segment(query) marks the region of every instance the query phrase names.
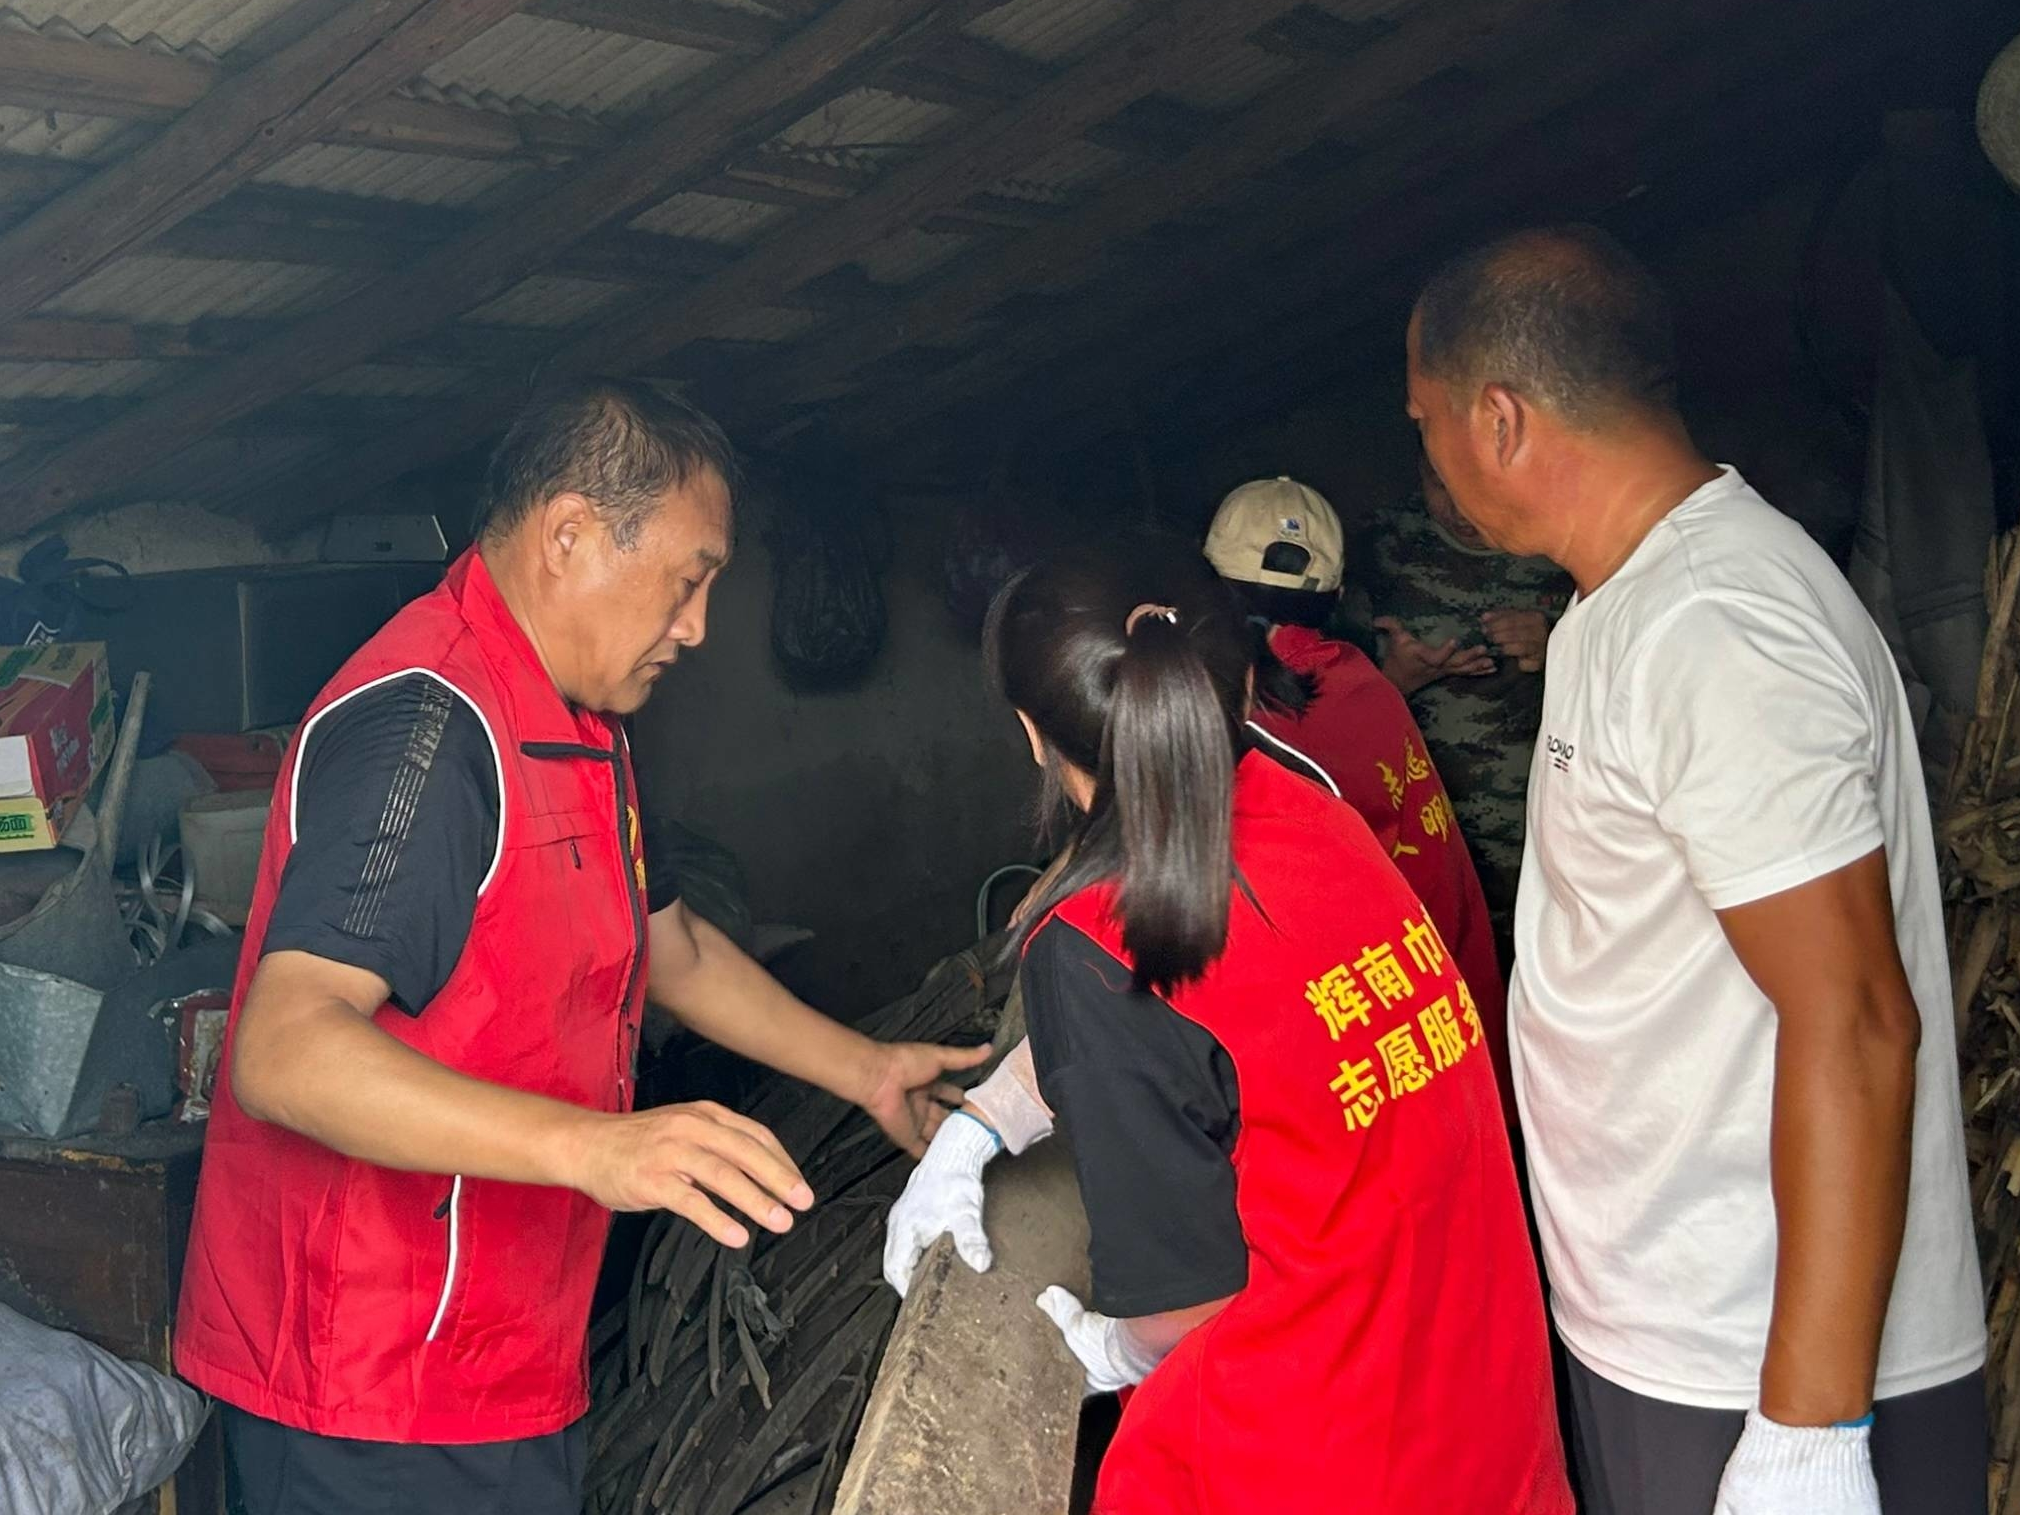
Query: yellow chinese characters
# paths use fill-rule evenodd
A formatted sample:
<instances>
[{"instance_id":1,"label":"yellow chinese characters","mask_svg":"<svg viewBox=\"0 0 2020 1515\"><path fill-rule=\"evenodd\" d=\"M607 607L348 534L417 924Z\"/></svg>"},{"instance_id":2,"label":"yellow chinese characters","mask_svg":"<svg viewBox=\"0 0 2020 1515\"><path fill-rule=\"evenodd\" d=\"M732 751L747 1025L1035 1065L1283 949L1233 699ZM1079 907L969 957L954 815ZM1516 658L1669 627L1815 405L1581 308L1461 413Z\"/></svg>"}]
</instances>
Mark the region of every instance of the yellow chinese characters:
<instances>
[{"instance_id":1,"label":"yellow chinese characters","mask_svg":"<svg viewBox=\"0 0 2020 1515\"><path fill-rule=\"evenodd\" d=\"M1478 1046L1484 1039L1484 1029L1474 1000L1469 988L1462 980L1459 984L1457 994L1461 1014L1470 1032L1469 1045Z\"/></svg>"},{"instance_id":2,"label":"yellow chinese characters","mask_svg":"<svg viewBox=\"0 0 2020 1515\"><path fill-rule=\"evenodd\" d=\"M1392 943L1384 942L1378 947L1366 947L1353 966L1362 975L1368 989L1386 1009L1415 993L1413 983L1397 958Z\"/></svg>"},{"instance_id":3,"label":"yellow chinese characters","mask_svg":"<svg viewBox=\"0 0 2020 1515\"><path fill-rule=\"evenodd\" d=\"M1413 963L1420 972L1434 976L1441 972L1448 955L1441 938L1427 915L1421 922L1405 917L1403 943Z\"/></svg>"},{"instance_id":4,"label":"yellow chinese characters","mask_svg":"<svg viewBox=\"0 0 2020 1515\"><path fill-rule=\"evenodd\" d=\"M1425 835L1441 842L1448 842L1455 827L1456 819L1447 796L1441 791L1420 808L1419 821Z\"/></svg>"},{"instance_id":5,"label":"yellow chinese characters","mask_svg":"<svg viewBox=\"0 0 2020 1515\"><path fill-rule=\"evenodd\" d=\"M1414 783L1429 777L1432 771L1426 757L1417 748L1414 741L1406 740L1404 758L1404 776L1407 782Z\"/></svg>"},{"instance_id":6,"label":"yellow chinese characters","mask_svg":"<svg viewBox=\"0 0 2020 1515\"><path fill-rule=\"evenodd\" d=\"M1372 1060L1364 1059L1358 1062L1341 1061L1339 1076L1330 1082L1330 1087L1340 1098L1347 1127L1350 1131L1368 1130L1379 1111L1384 1097L1372 1073Z\"/></svg>"},{"instance_id":7,"label":"yellow chinese characters","mask_svg":"<svg viewBox=\"0 0 2020 1515\"><path fill-rule=\"evenodd\" d=\"M1401 922L1401 954L1394 939L1365 947L1350 965L1340 963L1306 984L1306 999L1334 1044L1353 1025L1374 1032L1376 1009L1401 1017L1373 1037L1372 1057L1342 1059L1328 1087L1338 1096L1348 1131L1369 1130L1384 1104L1422 1092L1484 1040L1484 1029L1472 992L1456 974L1449 951L1430 919L1405 916ZM1419 985L1426 996L1447 985L1451 991L1425 1003L1418 1002Z\"/></svg>"},{"instance_id":8,"label":"yellow chinese characters","mask_svg":"<svg viewBox=\"0 0 2020 1515\"><path fill-rule=\"evenodd\" d=\"M1401 809L1404 802L1406 785L1402 776L1385 762L1377 760L1378 774L1389 797L1393 809Z\"/></svg>"},{"instance_id":9,"label":"yellow chinese characters","mask_svg":"<svg viewBox=\"0 0 2020 1515\"><path fill-rule=\"evenodd\" d=\"M1426 1064L1409 1025L1406 1021L1377 1038L1376 1046L1383 1063L1390 1097L1397 1098L1417 1092L1432 1082L1433 1070Z\"/></svg>"},{"instance_id":10,"label":"yellow chinese characters","mask_svg":"<svg viewBox=\"0 0 2020 1515\"><path fill-rule=\"evenodd\" d=\"M1307 985L1306 997L1327 1028L1331 1039L1337 1041L1342 1031L1352 1022L1368 1028L1371 1008L1367 999L1344 965L1338 965Z\"/></svg>"},{"instance_id":11,"label":"yellow chinese characters","mask_svg":"<svg viewBox=\"0 0 2020 1515\"><path fill-rule=\"evenodd\" d=\"M1416 1017L1426 1045L1430 1050L1434 1071L1442 1071L1457 1064L1467 1051L1467 1043L1454 1015L1450 997L1442 995Z\"/></svg>"}]
</instances>

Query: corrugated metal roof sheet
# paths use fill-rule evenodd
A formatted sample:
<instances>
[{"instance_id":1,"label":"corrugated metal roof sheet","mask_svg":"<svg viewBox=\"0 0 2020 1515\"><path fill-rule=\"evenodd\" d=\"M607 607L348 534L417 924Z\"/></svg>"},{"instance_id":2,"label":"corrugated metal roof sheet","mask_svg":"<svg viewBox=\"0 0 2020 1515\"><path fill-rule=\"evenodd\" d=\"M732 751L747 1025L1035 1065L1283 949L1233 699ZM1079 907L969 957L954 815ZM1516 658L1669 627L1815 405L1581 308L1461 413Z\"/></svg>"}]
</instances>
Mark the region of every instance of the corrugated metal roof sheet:
<instances>
[{"instance_id":1,"label":"corrugated metal roof sheet","mask_svg":"<svg viewBox=\"0 0 2020 1515\"><path fill-rule=\"evenodd\" d=\"M793 214L791 208L685 191L645 211L631 222L631 228L669 236L690 237L733 246L745 245L767 229Z\"/></svg>"},{"instance_id":2,"label":"corrugated metal roof sheet","mask_svg":"<svg viewBox=\"0 0 2020 1515\"><path fill-rule=\"evenodd\" d=\"M882 241L858 256L855 261L870 279L880 284L901 285L915 280L958 254L974 239L965 234L934 234L913 228Z\"/></svg>"},{"instance_id":3,"label":"corrugated metal roof sheet","mask_svg":"<svg viewBox=\"0 0 2020 1515\"><path fill-rule=\"evenodd\" d=\"M66 158L82 162L95 162L118 156L141 132L134 123L101 117L0 106L0 151L36 157Z\"/></svg>"},{"instance_id":4,"label":"corrugated metal roof sheet","mask_svg":"<svg viewBox=\"0 0 2020 1515\"><path fill-rule=\"evenodd\" d=\"M1301 67L1297 61L1247 44L1230 49L1213 60L1209 67L1189 77L1170 82L1163 91L1178 101L1206 110L1225 111L1244 104Z\"/></svg>"},{"instance_id":5,"label":"corrugated metal roof sheet","mask_svg":"<svg viewBox=\"0 0 2020 1515\"><path fill-rule=\"evenodd\" d=\"M449 366L413 367L361 364L313 385L311 392L326 395L352 396L427 397L459 392L469 379L468 370Z\"/></svg>"},{"instance_id":6,"label":"corrugated metal roof sheet","mask_svg":"<svg viewBox=\"0 0 2020 1515\"><path fill-rule=\"evenodd\" d=\"M931 139L962 115L953 107L915 99L876 88L860 87L835 98L778 134L773 143L804 153L807 149L875 154L876 148L922 142Z\"/></svg>"},{"instance_id":7,"label":"corrugated metal roof sheet","mask_svg":"<svg viewBox=\"0 0 2020 1515\"><path fill-rule=\"evenodd\" d=\"M135 393L158 385L167 373L166 365L154 361L122 360L82 363L36 363L0 362L0 398L81 398Z\"/></svg>"},{"instance_id":8,"label":"corrugated metal roof sheet","mask_svg":"<svg viewBox=\"0 0 2020 1515\"><path fill-rule=\"evenodd\" d=\"M628 290L608 283L540 274L526 279L492 300L465 313L462 319L471 323L556 329L581 321L627 296Z\"/></svg>"},{"instance_id":9,"label":"corrugated metal roof sheet","mask_svg":"<svg viewBox=\"0 0 2020 1515\"><path fill-rule=\"evenodd\" d=\"M292 6L296 0L10 0L7 7L40 28L58 21L87 36L103 30L131 43L155 37L172 49L200 48L214 55L227 53L258 28Z\"/></svg>"},{"instance_id":10,"label":"corrugated metal roof sheet","mask_svg":"<svg viewBox=\"0 0 2020 1515\"><path fill-rule=\"evenodd\" d=\"M1103 34L1145 8L1141 0L1012 0L970 22L964 29L970 34L988 40L1025 56L1049 63L1075 57Z\"/></svg>"},{"instance_id":11,"label":"corrugated metal roof sheet","mask_svg":"<svg viewBox=\"0 0 2020 1515\"><path fill-rule=\"evenodd\" d=\"M424 204L463 205L474 202L525 169L511 162L488 162L360 147L311 144L296 150L255 176L258 182Z\"/></svg>"},{"instance_id":12,"label":"corrugated metal roof sheet","mask_svg":"<svg viewBox=\"0 0 2020 1515\"><path fill-rule=\"evenodd\" d=\"M582 112L613 119L634 113L653 98L697 74L715 61L712 53L527 15L509 16L424 72L422 93L442 93L463 103Z\"/></svg>"},{"instance_id":13,"label":"corrugated metal roof sheet","mask_svg":"<svg viewBox=\"0 0 2020 1515\"><path fill-rule=\"evenodd\" d=\"M1017 174L992 186L991 192L1006 197L1051 204L1064 204L1074 198L1074 191L1117 175L1133 164L1127 154L1078 139L1063 143L1019 170Z\"/></svg>"},{"instance_id":14,"label":"corrugated metal roof sheet","mask_svg":"<svg viewBox=\"0 0 2020 1515\"><path fill-rule=\"evenodd\" d=\"M183 324L209 317L293 317L329 305L360 283L357 273L293 264L171 258L141 254L120 258L48 301L41 309L50 314L123 319L141 323Z\"/></svg>"},{"instance_id":15,"label":"corrugated metal roof sheet","mask_svg":"<svg viewBox=\"0 0 2020 1515\"><path fill-rule=\"evenodd\" d=\"M778 343L790 341L811 328L819 319L818 313L809 310L772 307L756 307L729 316L711 327L706 335L717 340Z\"/></svg>"}]
</instances>

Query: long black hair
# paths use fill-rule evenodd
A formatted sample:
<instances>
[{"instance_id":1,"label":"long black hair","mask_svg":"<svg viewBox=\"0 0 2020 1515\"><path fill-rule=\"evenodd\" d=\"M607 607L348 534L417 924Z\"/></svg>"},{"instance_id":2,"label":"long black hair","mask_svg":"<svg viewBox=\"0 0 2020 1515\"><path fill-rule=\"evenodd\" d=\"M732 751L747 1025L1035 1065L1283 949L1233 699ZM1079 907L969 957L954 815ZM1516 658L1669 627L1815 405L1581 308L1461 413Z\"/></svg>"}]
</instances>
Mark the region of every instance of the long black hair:
<instances>
[{"instance_id":1,"label":"long black hair","mask_svg":"<svg viewBox=\"0 0 2020 1515\"><path fill-rule=\"evenodd\" d=\"M1070 861L1026 914L1027 930L1059 903L1090 884L1114 879L1123 940L1138 985L1162 992L1201 975L1225 947L1233 866L1230 841L1234 765L1240 752L1256 643L1240 602L1191 547L1131 543L1045 562L1010 581L991 607L985 642L991 672L1006 699L1035 723L1046 753L1046 809L1069 818ZM1095 782L1091 807L1081 816L1066 801L1060 778L1062 761L1089 774Z\"/></svg>"}]
</instances>

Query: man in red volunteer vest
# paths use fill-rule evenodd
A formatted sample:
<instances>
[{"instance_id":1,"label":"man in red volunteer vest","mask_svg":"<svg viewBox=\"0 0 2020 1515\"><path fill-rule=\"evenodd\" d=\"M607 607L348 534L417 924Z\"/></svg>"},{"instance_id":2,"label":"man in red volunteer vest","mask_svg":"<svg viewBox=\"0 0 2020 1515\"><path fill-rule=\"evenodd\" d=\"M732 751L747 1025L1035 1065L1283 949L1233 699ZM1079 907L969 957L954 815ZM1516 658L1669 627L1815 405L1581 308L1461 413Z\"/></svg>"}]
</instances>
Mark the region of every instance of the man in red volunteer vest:
<instances>
[{"instance_id":1,"label":"man in red volunteer vest","mask_svg":"<svg viewBox=\"0 0 2020 1515\"><path fill-rule=\"evenodd\" d=\"M872 1042L807 1008L676 899L649 899L631 758L622 725L680 653L703 641L708 594L729 556L734 455L714 422L639 385L591 381L555 395L522 415L493 460L478 544L347 663L309 708L278 781L227 1034L178 1316L176 1366L223 1403L227 1440L251 1515L434 1515L445 1510L574 1515L582 1501L586 1323L611 1210L670 1209L732 1247L755 1225L783 1232L815 1196L764 1127L709 1103L630 1112L641 1017L648 997L712 1040L862 1105L899 1144L919 1151L940 1120L938 1079L977 1053Z\"/></svg>"}]
</instances>

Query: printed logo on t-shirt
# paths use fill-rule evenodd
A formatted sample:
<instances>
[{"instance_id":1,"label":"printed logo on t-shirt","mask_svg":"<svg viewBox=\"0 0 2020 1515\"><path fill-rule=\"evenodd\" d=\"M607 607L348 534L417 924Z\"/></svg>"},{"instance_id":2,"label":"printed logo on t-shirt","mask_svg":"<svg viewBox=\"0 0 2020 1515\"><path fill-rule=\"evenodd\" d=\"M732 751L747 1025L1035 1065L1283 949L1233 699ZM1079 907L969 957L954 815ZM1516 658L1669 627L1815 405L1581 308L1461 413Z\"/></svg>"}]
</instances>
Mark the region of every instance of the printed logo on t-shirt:
<instances>
[{"instance_id":1,"label":"printed logo on t-shirt","mask_svg":"<svg viewBox=\"0 0 2020 1515\"><path fill-rule=\"evenodd\" d=\"M1574 743L1553 735L1547 738L1546 746L1552 766L1559 772L1569 773L1575 752Z\"/></svg>"}]
</instances>

